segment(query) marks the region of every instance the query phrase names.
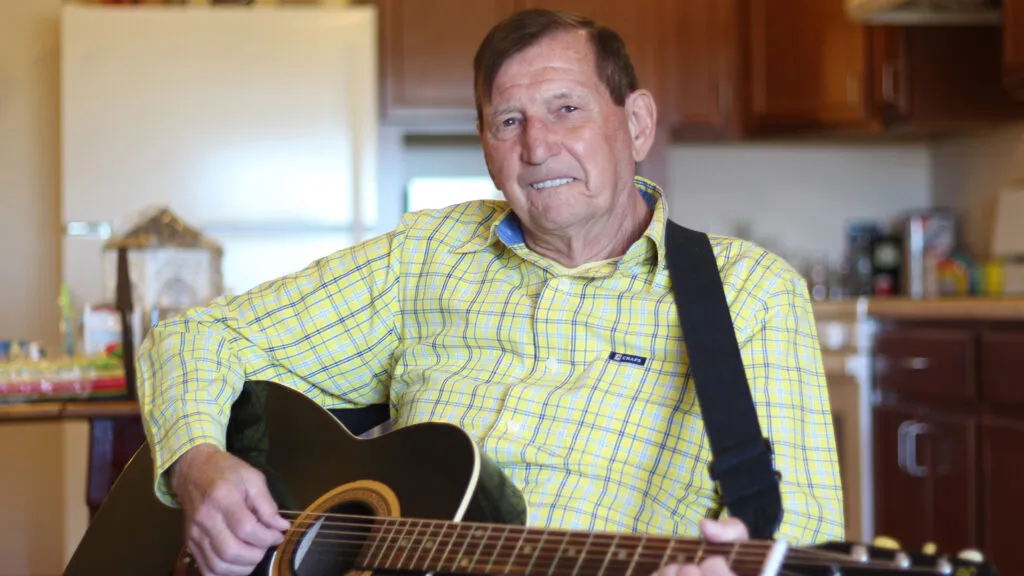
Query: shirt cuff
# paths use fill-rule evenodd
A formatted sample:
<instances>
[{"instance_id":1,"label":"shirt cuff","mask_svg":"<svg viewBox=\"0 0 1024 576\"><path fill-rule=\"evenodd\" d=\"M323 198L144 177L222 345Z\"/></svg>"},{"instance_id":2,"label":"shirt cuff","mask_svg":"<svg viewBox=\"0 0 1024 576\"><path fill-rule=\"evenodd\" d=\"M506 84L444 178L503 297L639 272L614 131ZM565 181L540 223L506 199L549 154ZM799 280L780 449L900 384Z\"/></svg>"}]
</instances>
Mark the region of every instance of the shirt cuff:
<instances>
[{"instance_id":1,"label":"shirt cuff","mask_svg":"<svg viewBox=\"0 0 1024 576\"><path fill-rule=\"evenodd\" d=\"M221 449L225 448L225 424L216 416L208 414L192 413L177 420L152 447L155 483L154 488L155 494L160 501L166 505L176 507L180 505L171 488L169 469L180 457L190 449L201 444L212 444Z\"/></svg>"}]
</instances>

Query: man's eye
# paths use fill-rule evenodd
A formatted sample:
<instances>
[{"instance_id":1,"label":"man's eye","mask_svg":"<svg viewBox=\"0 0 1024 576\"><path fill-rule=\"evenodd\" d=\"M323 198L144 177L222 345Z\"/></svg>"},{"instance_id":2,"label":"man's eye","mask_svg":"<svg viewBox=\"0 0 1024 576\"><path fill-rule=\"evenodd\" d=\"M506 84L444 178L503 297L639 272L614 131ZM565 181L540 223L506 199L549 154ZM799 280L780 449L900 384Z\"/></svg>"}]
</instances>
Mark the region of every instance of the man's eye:
<instances>
[{"instance_id":1,"label":"man's eye","mask_svg":"<svg viewBox=\"0 0 1024 576\"><path fill-rule=\"evenodd\" d=\"M511 127L515 125L517 121L515 118L507 118L500 123L500 126L504 128L509 127Z\"/></svg>"},{"instance_id":2,"label":"man's eye","mask_svg":"<svg viewBox=\"0 0 1024 576\"><path fill-rule=\"evenodd\" d=\"M565 105L561 107L561 111L566 113L570 113L576 111L578 108L574 106L570 105Z\"/></svg>"}]
</instances>

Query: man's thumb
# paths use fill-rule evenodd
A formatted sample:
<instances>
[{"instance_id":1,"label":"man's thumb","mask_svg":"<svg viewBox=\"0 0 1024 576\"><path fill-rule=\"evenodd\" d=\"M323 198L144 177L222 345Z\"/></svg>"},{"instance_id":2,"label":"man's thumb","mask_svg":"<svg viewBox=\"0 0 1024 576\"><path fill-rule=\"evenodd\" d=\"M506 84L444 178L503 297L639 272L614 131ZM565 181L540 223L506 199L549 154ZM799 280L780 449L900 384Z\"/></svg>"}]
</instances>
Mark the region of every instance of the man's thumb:
<instances>
[{"instance_id":1,"label":"man's thumb","mask_svg":"<svg viewBox=\"0 0 1024 576\"><path fill-rule=\"evenodd\" d=\"M708 541L717 543L741 541L749 539L749 533L743 522L739 518L730 517L721 520L707 519L702 520L700 526L702 532Z\"/></svg>"}]
</instances>

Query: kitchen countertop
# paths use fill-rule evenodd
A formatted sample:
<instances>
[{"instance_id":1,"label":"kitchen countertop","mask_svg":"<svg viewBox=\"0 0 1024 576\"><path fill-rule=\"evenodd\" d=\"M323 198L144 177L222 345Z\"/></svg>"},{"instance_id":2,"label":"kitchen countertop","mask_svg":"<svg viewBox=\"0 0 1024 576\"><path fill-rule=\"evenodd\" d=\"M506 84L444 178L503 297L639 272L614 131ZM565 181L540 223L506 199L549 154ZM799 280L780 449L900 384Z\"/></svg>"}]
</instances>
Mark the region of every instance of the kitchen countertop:
<instances>
[{"instance_id":1,"label":"kitchen countertop","mask_svg":"<svg viewBox=\"0 0 1024 576\"><path fill-rule=\"evenodd\" d=\"M1024 321L1024 297L953 297L930 299L915 299L899 297L864 298L829 301L817 301L812 304L816 318L859 318L868 317L882 319L933 320Z\"/></svg>"},{"instance_id":2,"label":"kitchen countertop","mask_svg":"<svg viewBox=\"0 0 1024 576\"><path fill-rule=\"evenodd\" d=\"M113 417L136 416L140 413L137 401L129 400L94 400L92 401L72 401L32 402L0 404L0 422L9 421L32 421L45 420L102 418Z\"/></svg>"}]
</instances>

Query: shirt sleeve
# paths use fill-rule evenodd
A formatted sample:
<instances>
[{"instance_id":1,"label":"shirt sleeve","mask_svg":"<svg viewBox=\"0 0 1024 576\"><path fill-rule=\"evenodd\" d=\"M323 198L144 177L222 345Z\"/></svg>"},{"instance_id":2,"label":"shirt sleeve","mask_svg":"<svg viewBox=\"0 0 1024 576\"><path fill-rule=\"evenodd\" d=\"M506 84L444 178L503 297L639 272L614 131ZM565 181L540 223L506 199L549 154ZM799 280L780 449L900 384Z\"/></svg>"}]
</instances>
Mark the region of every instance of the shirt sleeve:
<instances>
[{"instance_id":1,"label":"shirt sleeve","mask_svg":"<svg viewBox=\"0 0 1024 576\"><path fill-rule=\"evenodd\" d=\"M266 380L297 389L328 408L366 405L386 401L391 357L397 341L398 298L396 248L402 232L395 231L325 257L295 273L261 285L239 296L219 298L207 306L157 324L142 342L137 359L138 391L142 420L153 455L157 496L166 504L177 505L164 472L188 449L200 443L211 443L223 448L231 406L247 380Z\"/></svg>"},{"instance_id":2,"label":"shirt sleeve","mask_svg":"<svg viewBox=\"0 0 1024 576\"><path fill-rule=\"evenodd\" d=\"M749 325L748 335L740 341L741 350L762 430L772 441L775 469L782 474L780 489L784 513L778 536L794 544L812 544L843 540L844 524L843 499L829 398L813 312L805 281L785 264L775 269L776 278L763 284L766 296L756 299L760 313L746 318Z\"/></svg>"}]
</instances>

